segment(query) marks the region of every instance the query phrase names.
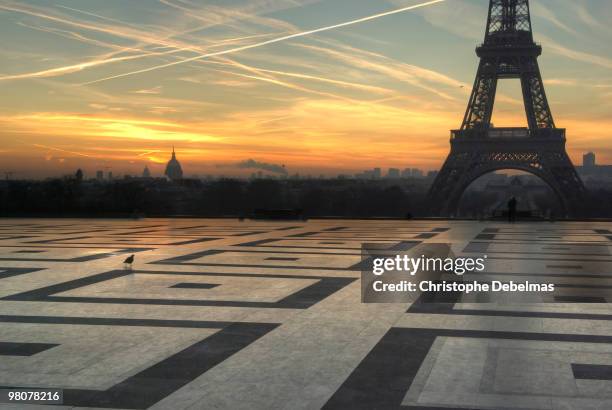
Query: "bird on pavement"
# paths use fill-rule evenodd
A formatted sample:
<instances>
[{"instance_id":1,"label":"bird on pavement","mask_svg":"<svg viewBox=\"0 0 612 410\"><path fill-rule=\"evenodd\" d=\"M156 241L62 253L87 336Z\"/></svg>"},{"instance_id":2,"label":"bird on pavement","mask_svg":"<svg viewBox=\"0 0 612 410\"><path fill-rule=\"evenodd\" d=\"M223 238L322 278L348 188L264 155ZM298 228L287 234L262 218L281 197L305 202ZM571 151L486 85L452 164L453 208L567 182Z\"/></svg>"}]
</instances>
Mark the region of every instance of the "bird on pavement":
<instances>
[{"instance_id":1,"label":"bird on pavement","mask_svg":"<svg viewBox=\"0 0 612 410\"><path fill-rule=\"evenodd\" d=\"M132 263L133 265L135 255L132 254L127 258L124 261L124 268L128 270L131 270L132 268Z\"/></svg>"}]
</instances>

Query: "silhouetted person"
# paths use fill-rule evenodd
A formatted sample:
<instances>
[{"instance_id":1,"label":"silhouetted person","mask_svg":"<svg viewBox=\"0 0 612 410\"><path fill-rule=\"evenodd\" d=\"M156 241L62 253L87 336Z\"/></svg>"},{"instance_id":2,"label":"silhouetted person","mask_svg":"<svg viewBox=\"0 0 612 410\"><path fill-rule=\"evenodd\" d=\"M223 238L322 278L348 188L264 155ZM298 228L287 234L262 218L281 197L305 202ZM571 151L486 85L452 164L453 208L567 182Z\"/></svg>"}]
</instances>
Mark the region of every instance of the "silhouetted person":
<instances>
[{"instance_id":1,"label":"silhouetted person","mask_svg":"<svg viewBox=\"0 0 612 410\"><path fill-rule=\"evenodd\" d=\"M508 221L512 223L516 221L517 201L515 197L512 197L508 202Z\"/></svg>"},{"instance_id":2,"label":"silhouetted person","mask_svg":"<svg viewBox=\"0 0 612 410\"><path fill-rule=\"evenodd\" d=\"M127 258L124 260L124 268L127 270L132 270L132 263L133 265L135 255L132 254Z\"/></svg>"}]
</instances>

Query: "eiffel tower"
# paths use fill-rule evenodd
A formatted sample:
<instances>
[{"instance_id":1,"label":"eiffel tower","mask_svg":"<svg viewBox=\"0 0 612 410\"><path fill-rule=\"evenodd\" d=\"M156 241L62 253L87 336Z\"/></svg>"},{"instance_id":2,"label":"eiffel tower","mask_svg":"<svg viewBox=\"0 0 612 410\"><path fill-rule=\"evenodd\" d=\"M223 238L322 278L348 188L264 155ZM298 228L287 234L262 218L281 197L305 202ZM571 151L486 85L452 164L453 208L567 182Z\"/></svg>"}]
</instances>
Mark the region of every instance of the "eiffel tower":
<instances>
[{"instance_id":1,"label":"eiffel tower","mask_svg":"<svg viewBox=\"0 0 612 410\"><path fill-rule=\"evenodd\" d=\"M565 129L556 128L545 92L537 60L542 52L542 47L534 42L528 0L490 0L485 40L476 50L480 63L467 109L460 129L451 131L451 151L429 191L429 200L434 216L449 216L455 213L463 193L472 182L482 175L504 169L510 169L526 171L539 177L553 189L566 216L575 215L585 188L565 150ZM491 123L498 79L520 79L527 120L529 128L496 128Z\"/></svg>"}]
</instances>

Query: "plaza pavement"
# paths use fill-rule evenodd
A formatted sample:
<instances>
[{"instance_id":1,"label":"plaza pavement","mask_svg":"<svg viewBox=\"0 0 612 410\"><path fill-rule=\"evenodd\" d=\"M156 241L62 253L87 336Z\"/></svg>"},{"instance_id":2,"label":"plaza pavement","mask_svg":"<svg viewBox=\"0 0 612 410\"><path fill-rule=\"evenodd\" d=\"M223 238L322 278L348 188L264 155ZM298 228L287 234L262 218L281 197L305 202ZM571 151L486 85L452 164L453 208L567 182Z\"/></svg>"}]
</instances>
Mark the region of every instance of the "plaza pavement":
<instances>
[{"instance_id":1,"label":"plaza pavement","mask_svg":"<svg viewBox=\"0 0 612 410\"><path fill-rule=\"evenodd\" d=\"M447 409L612 409L612 313L607 295L612 287L612 223L570 222L516 224L449 221L324 220L276 222L200 219L92 220L82 219L0 219L0 388L62 388L65 403L57 408L194 409L316 409L320 408ZM455 257L488 255L486 279L556 283L557 291L543 302L511 300L493 303L467 303L452 298L445 303L367 304L360 303L361 243L374 243L394 249L410 249L434 243L449 244ZM125 270L122 261L131 254L136 255L132 270ZM31 408L24 405L2 404L0 408Z\"/></svg>"}]
</instances>

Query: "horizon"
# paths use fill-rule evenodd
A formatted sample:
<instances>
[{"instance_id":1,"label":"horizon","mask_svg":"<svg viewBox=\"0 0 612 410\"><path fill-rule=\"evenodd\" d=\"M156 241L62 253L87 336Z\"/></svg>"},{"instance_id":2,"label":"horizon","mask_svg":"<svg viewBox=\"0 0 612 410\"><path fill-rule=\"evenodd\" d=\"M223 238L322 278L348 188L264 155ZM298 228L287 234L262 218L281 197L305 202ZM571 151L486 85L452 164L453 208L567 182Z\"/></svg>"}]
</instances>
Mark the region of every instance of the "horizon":
<instances>
[{"instance_id":1,"label":"horizon","mask_svg":"<svg viewBox=\"0 0 612 410\"><path fill-rule=\"evenodd\" d=\"M376 167L438 170L448 153L449 131L460 126L478 64L474 49L483 40L488 2L476 0L448 0L426 6L423 1L394 0L372 3L364 0L238 1L201 5L186 1L165 0L134 3L67 0L59 4L38 0L22 2L0 1L0 32L5 42L1 42L0 86L5 86L1 97L0 172L14 172L15 179L70 175L80 168L91 174L108 167L115 174L140 174L147 165L153 174L161 175L174 144L186 175L222 174L246 177L258 169L243 169L236 165L249 159L275 165L285 165L290 173L323 175L351 174ZM545 48L539 63L557 127L568 129L568 152L575 165L580 165L583 152L596 152L599 163L612 163L612 152L607 143L612 84L609 75L612 59L608 45L612 32L605 24L612 14L604 1L543 0L531 2L535 40ZM493 121L497 126L526 125L518 82L501 82ZM374 16L414 5L422 7L268 45L275 39ZM229 53L198 60L194 56L224 52Z\"/></svg>"}]
</instances>

